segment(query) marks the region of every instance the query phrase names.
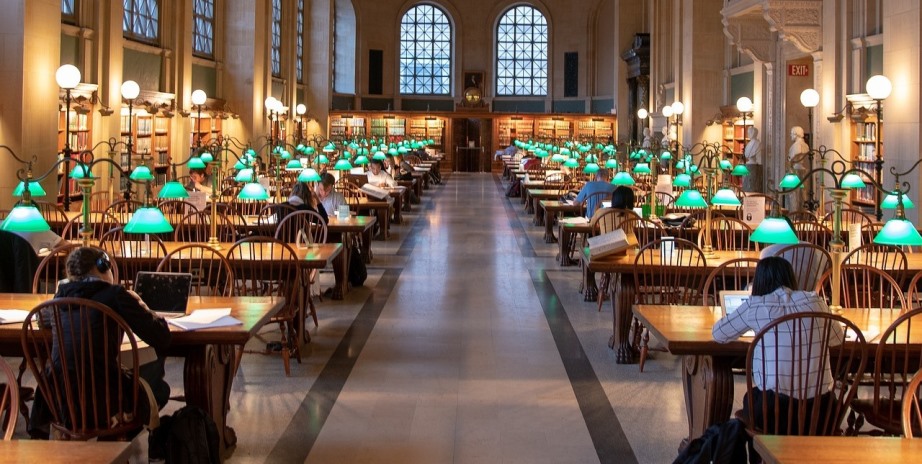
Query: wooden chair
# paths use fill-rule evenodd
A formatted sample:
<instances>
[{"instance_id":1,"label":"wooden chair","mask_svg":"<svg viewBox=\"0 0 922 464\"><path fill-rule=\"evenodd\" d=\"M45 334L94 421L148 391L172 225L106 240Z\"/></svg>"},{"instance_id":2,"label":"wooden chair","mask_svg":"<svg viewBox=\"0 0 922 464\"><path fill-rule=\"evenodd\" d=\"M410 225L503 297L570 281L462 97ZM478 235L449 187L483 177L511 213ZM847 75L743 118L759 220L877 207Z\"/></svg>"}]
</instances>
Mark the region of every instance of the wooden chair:
<instances>
[{"instance_id":1,"label":"wooden chair","mask_svg":"<svg viewBox=\"0 0 922 464\"><path fill-rule=\"evenodd\" d=\"M850 252L844 257L842 262L846 264L864 264L886 270L891 270L904 271L908 269L908 262L907 257L904 251L898 247L891 245L879 245L871 243L867 243Z\"/></svg>"},{"instance_id":2,"label":"wooden chair","mask_svg":"<svg viewBox=\"0 0 922 464\"><path fill-rule=\"evenodd\" d=\"M115 257L117 261L113 262L113 266L118 268L118 281L127 289L133 288L134 281L139 271L153 271L156 267L156 263L167 254L165 244L157 237L152 235L146 237L142 234L126 234L122 227L116 227L105 233L100 240L100 248L106 251L110 258Z\"/></svg>"},{"instance_id":3,"label":"wooden chair","mask_svg":"<svg viewBox=\"0 0 922 464\"><path fill-rule=\"evenodd\" d=\"M3 440L10 440L15 431L19 414L20 405L19 384L17 377L13 370L4 358L0 356L0 372L3 376L3 380L0 383L0 426L4 432Z\"/></svg>"},{"instance_id":4,"label":"wooden chair","mask_svg":"<svg viewBox=\"0 0 922 464\"><path fill-rule=\"evenodd\" d=\"M198 211L200 212L191 213L182 218L180 222L174 225L174 240L179 242L202 243L209 241L211 230L211 211ZM234 242L236 238L236 230L233 224L224 213L218 212L217 217L218 222L216 230L218 240L222 242Z\"/></svg>"},{"instance_id":5,"label":"wooden chair","mask_svg":"<svg viewBox=\"0 0 922 464\"><path fill-rule=\"evenodd\" d=\"M264 206L260 211L257 218L257 228L256 235L271 237L275 237L280 220L289 214L298 210L295 207L287 203L281 203L279 204L271 203Z\"/></svg>"},{"instance_id":6,"label":"wooden chair","mask_svg":"<svg viewBox=\"0 0 922 464\"><path fill-rule=\"evenodd\" d=\"M903 314L884 330L879 338L875 353L872 378L873 382L873 395L869 398L857 398L851 402L851 407L858 416L853 425L850 419L848 434L853 434L860 430L866 421L884 434L899 436L903 432L902 411L902 403L913 392L909 387L912 376L922 368L922 346L918 342L918 334L922 325L922 308L917 308ZM915 431L919 433L918 426Z\"/></svg>"},{"instance_id":7,"label":"wooden chair","mask_svg":"<svg viewBox=\"0 0 922 464\"><path fill-rule=\"evenodd\" d=\"M68 221L67 216L62 207L55 203L52 203L32 200L33 202L47 222L51 225L54 232L61 234L65 225Z\"/></svg>"},{"instance_id":8,"label":"wooden chair","mask_svg":"<svg viewBox=\"0 0 922 464\"><path fill-rule=\"evenodd\" d=\"M70 243L66 243L50 251L40 262L33 277L32 294L52 294L56 293L57 283L66 277L66 260L72 251L83 246L80 244ZM110 261L113 265L112 270L114 279L118 281L118 277L117 259L110 255ZM93 247L103 251L101 248Z\"/></svg>"},{"instance_id":9,"label":"wooden chair","mask_svg":"<svg viewBox=\"0 0 922 464\"><path fill-rule=\"evenodd\" d=\"M843 208L841 212L842 228L843 232L848 230L848 224L860 224L862 228L875 222L870 216L859 210L850 208ZM834 211L830 209L828 213L823 217L823 222L830 224L834 223L833 222Z\"/></svg>"},{"instance_id":10,"label":"wooden chair","mask_svg":"<svg viewBox=\"0 0 922 464\"><path fill-rule=\"evenodd\" d=\"M24 356L36 381L38 394L42 394L52 419L52 434L66 440L100 440L129 439L139 431L147 417L142 417L148 399L140 386L138 370L139 364L137 342L133 333L121 316L103 304L80 298L59 298L43 302L32 309L24 322L21 337ZM58 330L66 320L71 330Z\"/></svg>"},{"instance_id":11,"label":"wooden chair","mask_svg":"<svg viewBox=\"0 0 922 464\"><path fill-rule=\"evenodd\" d=\"M752 282L759 259L755 258L739 258L729 260L723 263L712 271L705 280L702 289L702 300L704 305L708 305L715 306L720 305L719 296L720 291L727 290L746 290Z\"/></svg>"},{"instance_id":12,"label":"wooden chair","mask_svg":"<svg viewBox=\"0 0 922 464\"><path fill-rule=\"evenodd\" d=\"M641 249L635 258L634 274L635 290L635 304L688 305L701 303L701 292L704 276L698 272L686 272L690 268L699 268L704 266L706 261L700 248L692 242L682 239L660 239L649 243ZM649 348L649 332L643 327L639 366L642 373ZM673 250L668 262L663 262L660 258L662 245L671 240ZM635 334L640 333L641 325L635 318L634 322Z\"/></svg>"},{"instance_id":13,"label":"wooden chair","mask_svg":"<svg viewBox=\"0 0 922 464\"><path fill-rule=\"evenodd\" d=\"M326 243L328 233L327 226L318 212L301 210L291 213L284 217L278 225L274 238L290 244L296 243L298 234L303 234L309 244ZM315 326L320 325L312 295L308 294L307 299L308 307ZM308 274L302 278L308 278L311 285L315 284L319 271L312 268Z\"/></svg>"},{"instance_id":14,"label":"wooden chair","mask_svg":"<svg viewBox=\"0 0 922 464\"><path fill-rule=\"evenodd\" d=\"M579 215L590 218L598 211L603 208L602 202L610 200L611 196L611 192L595 192L584 199L580 205L580 211ZM545 221L553 221L554 218L549 217L545 217ZM592 205L592 209L590 211L590 205Z\"/></svg>"},{"instance_id":15,"label":"wooden chair","mask_svg":"<svg viewBox=\"0 0 922 464\"><path fill-rule=\"evenodd\" d=\"M260 210L267 205L267 202L262 200L241 200L236 198L231 203L231 205L237 213L245 216L250 215L255 215L259 214Z\"/></svg>"},{"instance_id":16,"label":"wooden chair","mask_svg":"<svg viewBox=\"0 0 922 464\"><path fill-rule=\"evenodd\" d=\"M841 269L840 284L840 305L844 308L864 308L889 309L903 311L907 308L905 296L898 282L885 271L874 267L861 264L843 264ZM817 285L817 292L829 301L831 294L831 271L827 271L821 278Z\"/></svg>"},{"instance_id":17,"label":"wooden chair","mask_svg":"<svg viewBox=\"0 0 922 464\"><path fill-rule=\"evenodd\" d=\"M133 200L122 200L114 202L107 207L105 211L108 214L120 220L129 213L132 213L144 205L141 202Z\"/></svg>"},{"instance_id":18,"label":"wooden chair","mask_svg":"<svg viewBox=\"0 0 922 464\"><path fill-rule=\"evenodd\" d=\"M191 294L199 296L233 296L235 292L234 277L233 271L230 263L224 255L210 247L202 244L186 244L165 255L156 268L156 272L185 272L193 274Z\"/></svg>"},{"instance_id":19,"label":"wooden chair","mask_svg":"<svg viewBox=\"0 0 922 464\"><path fill-rule=\"evenodd\" d=\"M589 223L592 231L589 235L596 236L613 231L621 227L621 223L626 219L639 217L631 210L615 208L600 208L593 216ZM577 242L585 246L587 238L585 234L580 234L571 239L568 250L562 250L562 252L567 254L566 260L569 260L571 255L577 246ZM583 270L583 286L591 278L595 276L585 268Z\"/></svg>"},{"instance_id":20,"label":"wooden chair","mask_svg":"<svg viewBox=\"0 0 922 464\"><path fill-rule=\"evenodd\" d=\"M661 224L635 216L623 219L619 226L627 234L633 234L638 242L638 246L642 247L655 240L661 239L668 234ZM603 273L600 279L599 289L597 301L597 310L600 312L605 299L609 297L609 291L612 277L611 273Z\"/></svg>"},{"instance_id":21,"label":"wooden chair","mask_svg":"<svg viewBox=\"0 0 922 464\"><path fill-rule=\"evenodd\" d=\"M103 234L120 225L117 219L104 212L92 211L90 214L90 224L92 232L92 237L98 240ZM60 236L66 240L78 240L82 239L83 215L76 215L66 224Z\"/></svg>"},{"instance_id":22,"label":"wooden chair","mask_svg":"<svg viewBox=\"0 0 922 464\"><path fill-rule=\"evenodd\" d=\"M838 435L840 424L856 392L855 378L863 374L867 361L867 351L864 336L854 323L843 317L829 313L807 312L786 315L773 321L758 332L749 347L746 360L747 382L747 399L744 404L745 411L736 415L745 422L751 433L779 435ZM788 397L783 399L776 395L773 402L766 393L766 385L774 385L771 389ZM757 409L753 391L757 388L763 391L761 407ZM792 375L776 375L788 372Z\"/></svg>"},{"instance_id":23,"label":"wooden chair","mask_svg":"<svg viewBox=\"0 0 922 464\"><path fill-rule=\"evenodd\" d=\"M191 213L197 212L200 210L193 204L183 200L165 200L160 202L158 206L165 215L177 216L181 218Z\"/></svg>"},{"instance_id":24,"label":"wooden chair","mask_svg":"<svg viewBox=\"0 0 922 464\"><path fill-rule=\"evenodd\" d=\"M295 322L298 310L298 292L300 288L300 273L297 262L297 255L290 245L270 237L247 237L233 244L226 254L231 263L238 286L238 294L242 296L277 296L285 299L285 306L271 321L279 324L282 337L282 355L286 376L290 376L290 359L292 355L301 363L297 328Z\"/></svg>"},{"instance_id":25,"label":"wooden chair","mask_svg":"<svg viewBox=\"0 0 922 464\"><path fill-rule=\"evenodd\" d=\"M798 240L816 245L821 247L827 249L832 236L832 231L823 223L816 220L808 220L804 221L795 221L793 224L793 229Z\"/></svg>"},{"instance_id":26,"label":"wooden chair","mask_svg":"<svg viewBox=\"0 0 922 464\"><path fill-rule=\"evenodd\" d=\"M805 210L799 210L795 211L788 212L786 216L793 222L804 221L818 221L819 219L814 212L809 211Z\"/></svg>"},{"instance_id":27,"label":"wooden chair","mask_svg":"<svg viewBox=\"0 0 922 464\"><path fill-rule=\"evenodd\" d=\"M759 250L758 243L750 240L752 230L750 226L739 219L727 217L712 217L710 223L710 231L713 250L744 251L755 251ZM700 248L704 245L705 236L708 232L704 227L704 222L700 222L701 228L698 235L697 241Z\"/></svg>"},{"instance_id":28,"label":"wooden chair","mask_svg":"<svg viewBox=\"0 0 922 464\"><path fill-rule=\"evenodd\" d=\"M832 259L828 251L823 248L811 243L801 243L782 247L772 254L773 256L782 257L792 264L798 283L798 290L815 291L822 275L831 269Z\"/></svg>"},{"instance_id":29,"label":"wooden chair","mask_svg":"<svg viewBox=\"0 0 922 464\"><path fill-rule=\"evenodd\" d=\"M905 437L910 439L922 435L922 403L922 368L913 376L904 393L902 408L902 415L903 433Z\"/></svg>"}]
</instances>

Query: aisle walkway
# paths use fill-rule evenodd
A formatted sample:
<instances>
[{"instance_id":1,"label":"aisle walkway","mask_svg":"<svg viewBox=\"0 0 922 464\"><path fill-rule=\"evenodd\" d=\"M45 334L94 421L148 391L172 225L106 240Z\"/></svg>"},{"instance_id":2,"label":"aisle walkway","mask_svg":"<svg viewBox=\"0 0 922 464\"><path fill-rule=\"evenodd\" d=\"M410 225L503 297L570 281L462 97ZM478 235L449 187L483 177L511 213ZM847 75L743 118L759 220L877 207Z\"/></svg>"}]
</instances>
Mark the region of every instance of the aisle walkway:
<instances>
[{"instance_id":1,"label":"aisle walkway","mask_svg":"<svg viewBox=\"0 0 922 464\"><path fill-rule=\"evenodd\" d=\"M230 462L333 463L619 463L671 461L685 426L677 359L661 355L648 364L647 372L638 375L636 366L617 366L606 343L611 331L610 306L600 313L577 292L579 269L557 267L554 247L543 243L540 228L532 226L518 199L506 199L499 179L489 174L453 174L445 185L434 187L388 242L374 241L375 257L365 286L353 290L343 302L324 301L317 305L321 320L302 365L294 365L292 378L284 378L278 357L246 354L234 385L229 421L241 439ZM264 339L248 344L248 350L260 350ZM267 328L263 338L276 336Z\"/></svg>"}]
</instances>

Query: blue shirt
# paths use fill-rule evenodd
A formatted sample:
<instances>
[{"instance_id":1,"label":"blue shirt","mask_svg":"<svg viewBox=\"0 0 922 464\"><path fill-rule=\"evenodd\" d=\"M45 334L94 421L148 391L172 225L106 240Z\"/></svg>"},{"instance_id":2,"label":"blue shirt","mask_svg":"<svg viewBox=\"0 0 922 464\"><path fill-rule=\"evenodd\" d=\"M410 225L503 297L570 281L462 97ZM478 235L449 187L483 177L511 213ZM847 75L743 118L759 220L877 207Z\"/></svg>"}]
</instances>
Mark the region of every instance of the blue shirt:
<instances>
[{"instance_id":1,"label":"blue shirt","mask_svg":"<svg viewBox=\"0 0 922 464\"><path fill-rule=\"evenodd\" d=\"M605 193L610 194L615 190L616 186L604 181L592 181L585 184L578 194L575 200L576 203L581 203L589 198L587 205L587 209L586 213L587 217L591 219L592 215L597 208L598 204L598 198L599 197L588 198L596 193Z\"/></svg>"}]
</instances>

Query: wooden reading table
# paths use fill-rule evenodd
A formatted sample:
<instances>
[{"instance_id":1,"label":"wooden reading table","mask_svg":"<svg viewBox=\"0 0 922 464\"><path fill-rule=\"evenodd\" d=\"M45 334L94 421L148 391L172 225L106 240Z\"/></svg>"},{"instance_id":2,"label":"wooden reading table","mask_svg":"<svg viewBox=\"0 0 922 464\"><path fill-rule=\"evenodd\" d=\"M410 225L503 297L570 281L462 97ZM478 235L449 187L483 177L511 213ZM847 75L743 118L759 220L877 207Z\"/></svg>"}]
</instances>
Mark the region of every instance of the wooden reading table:
<instances>
[{"instance_id":1,"label":"wooden reading table","mask_svg":"<svg viewBox=\"0 0 922 464\"><path fill-rule=\"evenodd\" d=\"M11 440L9 441L0 441L0 464L44 463L67 462L94 463L127 463L133 452L134 446L133 442L121 441L71 441L49 440Z\"/></svg>"},{"instance_id":2,"label":"wooden reading table","mask_svg":"<svg viewBox=\"0 0 922 464\"><path fill-rule=\"evenodd\" d=\"M915 463L922 462L922 440L893 437L835 437L755 435L754 446L765 464L854 464L877 463Z\"/></svg>"}]
</instances>

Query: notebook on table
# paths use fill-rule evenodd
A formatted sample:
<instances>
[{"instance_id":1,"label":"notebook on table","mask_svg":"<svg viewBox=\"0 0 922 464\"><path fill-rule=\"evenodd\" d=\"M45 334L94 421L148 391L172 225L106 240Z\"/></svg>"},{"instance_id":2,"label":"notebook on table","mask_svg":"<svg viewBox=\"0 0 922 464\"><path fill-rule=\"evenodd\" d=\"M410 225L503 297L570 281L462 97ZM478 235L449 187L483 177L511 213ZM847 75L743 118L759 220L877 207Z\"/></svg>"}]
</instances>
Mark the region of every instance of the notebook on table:
<instances>
[{"instance_id":1,"label":"notebook on table","mask_svg":"<svg viewBox=\"0 0 922 464\"><path fill-rule=\"evenodd\" d=\"M164 317L177 317L185 315L193 278L192 273L158 272L148 272L142 271L137 274L133 290L138 294L151 310Z\"/></svg>"},{"instance_id":2,"label":"notebook on table","mask_svg":"<svg viewBox=\"0 0 922 464\"><path fill-rule=\"evenodd\" d=\"M747 290L724 290L719 292L719 296L722 313L726 315L732 314L734 312L745 302L751 297L751 291ZM750 330L743 334L744 337L752 337L756 334Z\"/></svg>"}]
</instances>

